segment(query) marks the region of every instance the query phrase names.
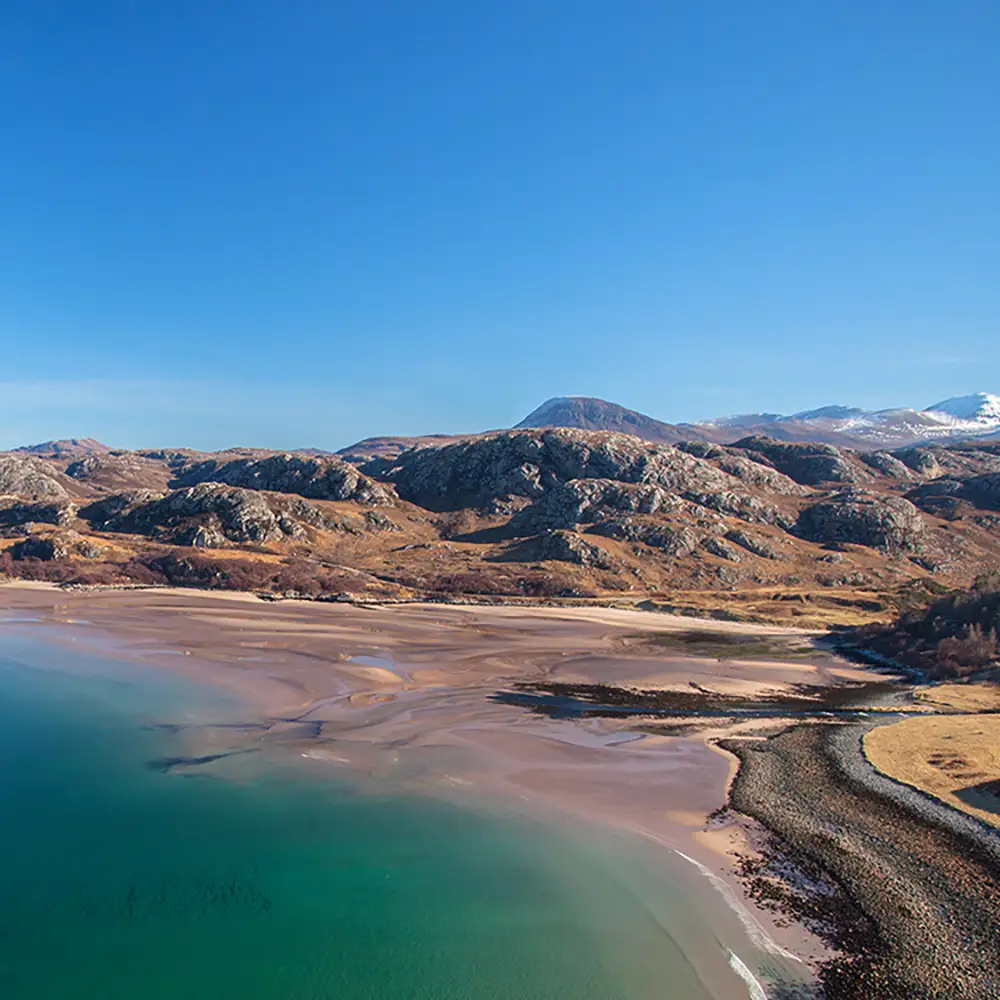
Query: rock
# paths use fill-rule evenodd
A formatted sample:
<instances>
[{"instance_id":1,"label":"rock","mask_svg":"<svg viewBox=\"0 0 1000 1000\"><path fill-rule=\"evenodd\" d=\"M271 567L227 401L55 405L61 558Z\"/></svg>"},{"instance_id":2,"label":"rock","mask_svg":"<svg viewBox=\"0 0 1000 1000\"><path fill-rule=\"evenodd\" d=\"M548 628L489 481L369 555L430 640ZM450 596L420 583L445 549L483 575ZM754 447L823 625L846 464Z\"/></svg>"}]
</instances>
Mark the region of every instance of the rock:
<instances>
[{"instance_id":1,"label":"rock","mask_svg":"<svg viewBox=\"0 0 1000 1000\"><path fill-rule=\"evenodd\" d=\"M109 497L82 509L79 514L100 530L140 534L181 545L220 547L228 542L265 544L288 536L297 537L305 533L300 521L316 526L325 526L325 519L319 510L300 498L290 501L282 497L266 496L260 492L216 483L203 483L196 486L161 494L144 491L134 491Z\"/></svg>"},{"instance_id":2,"label":"rock","mask_svg":"<svg viewBox=\"0 0 1000 1000\"><path fill-rule=\"evenodd\" d=\"M763 456L776 469L801 485L814 486L829 482L842 483L864 482L873 479L859 463L855 464L846 453L831 445L815 443L788 443L761 436L752 436L736 442L736 447L743 449L752 456Z\"/></svg>"},{"instance_id":3,"label":"rock","mask_svg":"<svg viewBox=\"0 0 1000 1000\"><path fill-rule=\"evenodd\" d=\"M391 504L393 499L390 491L348 463L333 456L308 456L284 454L258 458L244 458L225 461L214 459L196 462L183 468L172 485L182 487L209 482L222 483L241 488L293 494L312 499L358 502L368 504Z\"/></svg>"},{"instance_id":4,"label":"rock","mask_svg":"<svg viewBox=\"0 0 1000 1000\"><path fill-rule=\"evenodd\" d=\"M531 534L551 528L573 528L582 523L593 523L621 514L642 513L649 514L684 506L681 499L657 486L647 484L625 483L608 479L591 479L587 480L573 480L553 487L533 504L518 513L509 524L514 533Z\"/></svg>"},{"instance_id":5,"label":"rock","mask_svg":"<svg viewBox=\"0 0 1000 1000\"><path fill-rule=\"evenodd\" d=\"M588 568L608 570L615 568L617 564L616 560L604 549L584 539L574 532L556 529L547 531L535 537L526 539L505 551L499 558L505 561L522 561L527 562L560 561L576 564Z\"/></svg>"},{"instance_id":6,"label":"rock","mask_svg":"<svg viewBox=\"0 0 1000 1000\"><path fill-rule=\"evenodd\" d=\"M67 557L68 551L62 542L54 539L32 536L21 541L12 546L10 550L11 555L14 560L37 559L44 561L50 561L56 559L63 559Z\"/></svg>"},{"instance_id":7,"label":"rock","mask_svg":"<svg viewBox=\"0 0 1000 1000\"><path fill-rule=\"evenodd\" d=\"M751 536L740 530L731 530L726 533L725 537L729 540L752 554L771 560L779 560L784 558L784 554L767 543Z\"/></svg>"},{"instance_id":8,"label":"rock","mask_svg":"<svg viewBox=\"0 0 1000 1000\"><path fill-rule=\"evenodd\" d=\"M422 447L401 454L391 468L379 465L380 474L394 483L400 497L432 510L443 511L469 507L486 508L498 497L521 496L536 499L562 484L581 479L600 479L651 485L676 494L685 491L714 492L733 488L737 481L709 463L668 446L653 445L628 435L563 429L502 432L441 447ZM372 462L363 469L377 469Z\"/></svg>"},{"instance_id":9,"label":"rock","mask_svg":"<svg viewBox=\"0 0 1000 1000\"><path fill-rule=\"evenodd\" d=\"M76 512L74 505L68 501L40 502L13 501L0 508L0 529L39 523L50 524L61 526L68 524L74 517Z\"/></svg>"},{"instance_id":10,"label":"rock","mask_svg":"<svg viewBox=\"0 0 1000 1000\"><path fill-rule=\"evenodd\" d=\"M640 542L658 550L674 558L680 558L693 554L704 536L688 527L672 527L660 524L641 522L633 518L625 518L600 523L591 529L590 533L625 541Z\"/></svg>"},{"instance_id":11,"label":"rock","mask_svg":"<svg viewBox=\"0 0 1000 1000\"><path fill-rule=\"evenodd\" d=\"M753 524L766 524L777 525L789 531L795 522L794 518L783 513L773 505L762 500L751 494L726 490L713 493L689 493L687 496L692 502L719 513L736 517Z\"/></svg>"},{"instance_id":12,"label":"rock","mask_svg":"<svg viewBox=\"0 0 1000 1000\"><path fill-rule=\"evenodd\" d=\"M910 468L903 462L888 452L880 451L859 453L859 458L868 466L883 476L901 480L909 480L913 478Z\"/></svg>"},{"instance_id":13,"label":"rock","mask_svg":"<svg viewBox=\"0 0 1000 1000\"><path fill-rule=\"evenodd\" d=\"M942 469L933 450L926 448L915 447L897 450L893 453L896 458L923 478L934 478L942 474Z\"/></svg>"},{"instance_id":14,"label":"rock","mask_svg":"<svg viewBox=\"0 0 1000 1000\"><path fill-rule=\"evenodd\" d=\"M398 532L402 530L393 520L384 514L378 511L366 511L364 514L364 519L367 529L380 532Z\"/></svg>"},{"instance_id":15,"label":"rock","mask_svg":"<svg viewBox=\"0 0 1000 1000\"><path fill-rule=\"evenodd\" d=\"M702 545L705 550L714 555L732 562L737 563L741 562L741 557L734 547L721 539L713 536L709 536L703 540Z\"/></svg>"},{"instance_id":16,"label":"rock","mask_svg":"<svg viewBox=\"0 0 1000 1000\"><path fill-rule=\"evenodd\" d=\"M40 460L33 458L7 455L0 457L0 495L15 495L33 497L68 497L67 489L59 482L51 467Z\"/></svg>"},{"instance_id":17,"label":"rock","mask_svg":"<svg viewBox=\"0 0 1000 1000\"><path fill-rule=\"evenodd\" d=\"M857 490L849 490L802 510L796 526L796 534L812 542L856 544L885 550L891 553L916 550L920 546L925 530L925 524L919 510L907 500L896 497L886 497Z\"/></svg>"},{"instance_id":18,"label":"rock","mask_svg":"<svg viewBox=\"0 0 1000 1000\"><path fill-rule=\"evenodd\" d=\"M808 494L808 490L788 476L771 466L761 463L759 453L753 458L748 457L742 450L698 442L680 442L677 448L695 456L707 459L723 471L749 485L763 488L771 492L788 496L803 496Z\"/></svg>"},{"instance_id":19,"label":"rock","mask_svg":"<svg viewBox=\"0 0 1000 1000\"><path fill-rule=\"evenodd\" d=\"M962 502L979 510L1000 511L1000 473L988 473L963 479L948 477L942 477L916 487L907 494L907 498L925 511L947 518L954 518L962 514Z\"/></svg>"}]
</instances>

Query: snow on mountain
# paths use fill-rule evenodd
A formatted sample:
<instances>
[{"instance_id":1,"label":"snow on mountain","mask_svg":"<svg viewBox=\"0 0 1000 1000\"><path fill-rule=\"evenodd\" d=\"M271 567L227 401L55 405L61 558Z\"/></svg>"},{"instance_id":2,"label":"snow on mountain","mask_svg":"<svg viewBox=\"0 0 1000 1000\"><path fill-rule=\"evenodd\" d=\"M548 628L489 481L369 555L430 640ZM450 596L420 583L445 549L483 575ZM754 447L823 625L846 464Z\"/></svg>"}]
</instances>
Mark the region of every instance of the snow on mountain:
<instances>
[{"instance_id":1,"label":"snow on mountain","mask_svg":"<svg viewBox=\"0 0 1000 1000\"><path fill-rule=\"evenodd\" d=\"M928 408L927 412L933 415L944 414L961 421L1000 427L1000 396L981 392L970 395L948 399Z\"/></svg>"},{"instance_id":2,"label":"snow on mountain","mask_svg":"<svg viewBox=\"0 0 1000 1000\"><path fill-rule=\"evenodd\" d=\"M747 436L758 434L789 441L815 441L861 449L890 449L926 442L947 442L996 436L1000 428L1000 396L984 393L946 400L926 409L896 408L873 411L835 404L798 412L787 416L767 412L735 415L690 423L670 425L607 401L585 397L559 397L546 402L521 422L518 427L559 426L624 432L655 441L672 443L682 439L733 442Z\"/></svg>"}]
</instances>

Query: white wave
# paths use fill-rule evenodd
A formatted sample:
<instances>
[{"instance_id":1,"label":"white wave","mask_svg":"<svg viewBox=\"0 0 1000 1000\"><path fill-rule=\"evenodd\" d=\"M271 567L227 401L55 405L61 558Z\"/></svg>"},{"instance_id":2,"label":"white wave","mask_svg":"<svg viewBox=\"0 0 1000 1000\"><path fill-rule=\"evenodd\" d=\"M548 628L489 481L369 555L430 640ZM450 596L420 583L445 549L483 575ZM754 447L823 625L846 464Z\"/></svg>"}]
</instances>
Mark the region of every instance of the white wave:
<instances>
[{"instance_id":1,"label":"white wave","mask_svg":"<svg viewBox=\"0 0 1000 1000\"><path fill-rule=\"evenodd\" d=\"M710 881L739 919L753 945L761 950L802 964L802 959L775 942L753 915L741 901L727 882L702 863L674 848L675 853L693 865Z\"/></svg>"},{"instance_id":2,"label":"white wave","mask_svg":"<svg viewBox=\"0 0 1000 1000\"><path fill-rule=\"evenodd\" d=\"M766 993L760 983L741 959L733 952L729 950L729 965L745 982L749 991L750 1000L768 1000Z\"/></svg>"}]
</instances>

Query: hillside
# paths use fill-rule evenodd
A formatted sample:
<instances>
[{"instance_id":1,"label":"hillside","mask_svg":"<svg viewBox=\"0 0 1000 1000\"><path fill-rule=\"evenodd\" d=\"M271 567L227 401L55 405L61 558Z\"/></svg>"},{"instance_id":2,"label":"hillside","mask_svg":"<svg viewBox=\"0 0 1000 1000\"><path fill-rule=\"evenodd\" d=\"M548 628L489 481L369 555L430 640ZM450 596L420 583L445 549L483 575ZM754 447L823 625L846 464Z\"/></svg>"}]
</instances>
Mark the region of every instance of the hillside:
<instances>
[{"instance_id":1,"label":"hillside","mask_svg":"<svg viewBox=\"0 0 1000 1000\"><path fill-rule=\"evenodd\" d=\"M338 456L272 453L248 449L212 455L183 450L93 454L80 458L15 454L0 457L0 549L7 574L65 581L186 583L312 594L384 597L455 596L643 600L773 618L832 621L892 613L890 594L914 582L933 581L960 588L1000 562L1000 446L962 445L866 452L750 435L731 445L690 442L668 445L609 431L528 428L430 444L351 463Z\"/></svg>"}]
</instances>

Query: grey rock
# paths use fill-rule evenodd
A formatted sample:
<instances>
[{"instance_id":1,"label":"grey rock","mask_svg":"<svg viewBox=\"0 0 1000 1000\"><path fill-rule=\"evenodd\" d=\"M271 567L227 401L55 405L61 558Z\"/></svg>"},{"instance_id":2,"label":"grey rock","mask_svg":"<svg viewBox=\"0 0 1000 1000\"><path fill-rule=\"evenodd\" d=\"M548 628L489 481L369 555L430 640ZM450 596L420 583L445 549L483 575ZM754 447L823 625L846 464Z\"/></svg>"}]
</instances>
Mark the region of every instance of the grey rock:
<instances>
[{"instance_id":1,"label":"grey rock","mask_svg":"<svg viewBox=\"0 0 1000 1000\"><path fill-rule=\"evenodd\" d=\"M624 541L640 542L675 558L681 558L691 555L705 536L687 527L671 527L666 525L646 523L633 518L625 518L602 522L591 529L589 533Z\"/></svg>"},{"instance_id":2,"label":"grey rock","mask_svg":"<svg viewBox=\"0 0 1000 1000\"><path fill-rule=\"evenodd\" d=\"M580 523L594 523L616 515L638 513L650 514L683 506L682 499L658 486L641 483L626 483L608 479L590 479L586 480L573 480L555 486L542 495L535 503L516 514L510 523L511 530L516 533L531 534L551 528L573 528Z\"/></svg>"},{"instance_id":3,"label":"grey rock","mask_svg":"<svg viewBox=\"0 0 1000 1000\"><path fill-rule=\"evenodd\" d=\"M871 481L872 477L859 463L852 462L848 454L831 445L816 443L788 443L761 436L753 436L739 440L735 445L755 456L766 458L773 467L801 485L814 486L826 483L853 483Z\"/></svg>"},{"instance_id":4,"label":"grey rock","mask_svg":"<svg viewBox=\"0 0 1000 1000\"><path fill-rule=\"evenodd\" d=\"M72 520L76 512L74 505L68 501L38 501L34 502L14 501L0 507L0 529L39 523L64 526Z\"/></svg>"},{"instance_id":5,"label":"grey rock","mask_svg":"<svg viewBox=\"0 0 1000 1000\"><path fill-rule=\"evenodd\" d=\"M506 561L512 560L529 562L560 561L576 564L589 568L609 570L617 566L616 560L604 549L586 540L574 532L554 529L534 537L525 539L506 551L500 558Z\"/></svg>"},{"instance_id":6,"label":"grey rock","mask_svg":"<svg viewBox=\"0 0 1000 1000\"><path fill-rule=\"evenodd\" d=\"M713 536L709 536L704 539L702 543L703 548L710 553L720 558L736 563L741 562L741 557L738 552L734 547L723 540Z\"/></svg>"},{"instance_id":7,"label":"grey rock","mask_svg":"<svg viewBox=\"0 0 1000 1000\"><path fill-rule=\"evenodd\" d=\"M390 491L350 464L334 456L309 456L285 454L258 458L244 458L225 461L214 459L196 462L183 468L172 485L182 487L208 482L223 483L241 488L294 494L311 499L358 502L368 504L392 504L393 498Z\"/></svg>"},{"instance_id":8,"label":"grey rock","mask_svg":"<svg viewBox=\"0 0 1000 1000\"><path fill-rule=\"evenodd\" d=\"M919 510L907 500L896 497L886 497L857 490L849 490L802 510L796 526L796 533L812 542L857 544L893 552L913 551L919 548L925 532L925 524Z\"/></svg>"},{"instance_id":9,"label":"grey rock","mask_svg":"<svg viewBox=\"0 0 1000 1000\"><path fill-rule=\"evenodd\" d=\"M911 480L913 476L910 468L898 458L888 452L880 451L866 452L858 454L861 461L881 475L895 479L904 480Z\"/></svg>"},{"instance_id":10,"label":"grey rock","mask_svg":"<svg viewBox=\"0 0 1000 1000\"><path fill-rule=\"evenodd\" d=\"M322 513L299 497L291 502L282 497L266 496L260 492L216 483L202 483L196 486L161 494L145 491L134 491L109 497L81 509L80 514L99 530L140 534L176 544L218 548L227 542L264 544L287 537L300 537L304 532L301 521L314 526L326 524Z\"/></svg>"},{"instance_id":11,"label":"grey rock","mask_svg":"<svg viewBox=\"0 0 1000 1000\"><path fill-rule=\"evenodd\" d=\"M927 448L916 447L897 450L892 454L922 478L933 478L941 475L943 471L937 458L935 451Z\"/></svg>"},{"instance_id":12,"label":"grey rock","mask_svg":"<svg viewBox=\"0 0 1000 1000\"><path fill-rule=\"evenodd\" d=\"M65 497L69 494L53 472L52 468L34 457L0 456L0 495L10 495L34 497Z\"/></svg>"},{"instance_id":13,"label":"grey rock","mask_svg":"<svg viewBox=\"0 0 1000 1000\"><path fill-rule=\"evenodd\" d=\"M731 530L726 533L725 537L729 540L752 554L771 560L780 560L784 558L783 553L763 540L750 536L746 532L738 530Z\"/></svg>"},{"instance_id":14,"label":"grey rock","mask_svg":"<svg viewBox=\"0 0 1000 1000\"><path fill-rule=\"evenodd\" d=\"M380 467L382 475L393 482L402 498L434 510L453 510L465 507L487 508L497 497L520 496L535 499L562 484L578 479L600 479L646 484L677 493L687 490L710 492L733 488L735 480L709 463L668 446L651 444L627 435L566 429L503 432L441 447L423 447L402 453L391 468Z\"/></svg>"}]
</instances>

